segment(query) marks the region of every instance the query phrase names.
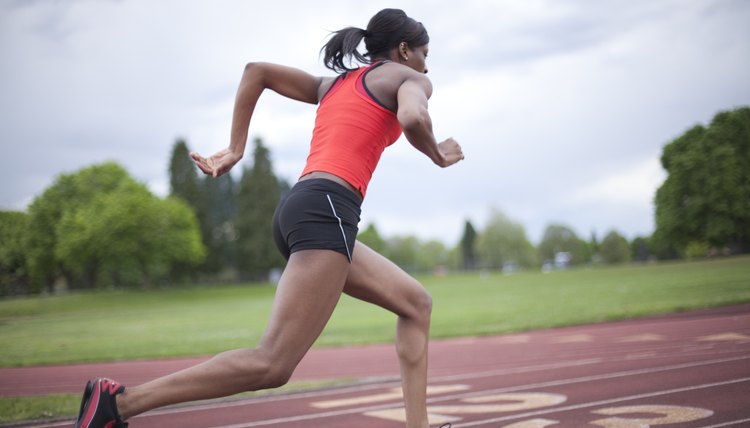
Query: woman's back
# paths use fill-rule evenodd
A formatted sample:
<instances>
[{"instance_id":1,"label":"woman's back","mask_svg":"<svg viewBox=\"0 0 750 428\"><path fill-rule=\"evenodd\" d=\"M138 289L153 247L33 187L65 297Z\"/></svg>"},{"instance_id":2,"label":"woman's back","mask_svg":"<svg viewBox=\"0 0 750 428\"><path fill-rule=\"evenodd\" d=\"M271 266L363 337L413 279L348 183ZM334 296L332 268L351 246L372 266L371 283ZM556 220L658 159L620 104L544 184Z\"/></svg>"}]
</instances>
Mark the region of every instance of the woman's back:
<instances>
[{"instance_id":1,"label":"woman's back","mask_svg":"<svg viewBox=\"0 0 750 428\"><path fill-rule=\"evenodd\" d=\"M342 178L350 184L364 197L369 182L384 149L395 142L401 134L401 128L395 111L387 107L373 93L368 83L368 77L386 65L383 61L354 70L338 77L333 83L320 101L312 137L310 153L302 176L317 171L324 171ZM379 87L378 92L383 96L388 95L387 88ZM389 101L397 91L392 88Z\"/></svg>"}]
</instances>

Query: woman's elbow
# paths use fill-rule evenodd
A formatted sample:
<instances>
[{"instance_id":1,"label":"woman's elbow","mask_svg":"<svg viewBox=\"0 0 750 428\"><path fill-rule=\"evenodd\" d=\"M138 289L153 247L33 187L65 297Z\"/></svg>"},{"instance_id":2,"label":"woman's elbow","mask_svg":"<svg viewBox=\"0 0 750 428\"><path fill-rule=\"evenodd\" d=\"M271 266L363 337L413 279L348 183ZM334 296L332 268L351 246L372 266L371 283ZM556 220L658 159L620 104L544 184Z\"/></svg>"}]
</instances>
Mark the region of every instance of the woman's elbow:
<instances>
[{"instance_id":1,"label":"woman's elbow","mask_svg":"<svg viewBox=\"0 0 750 428\"><path fill-rule=\"evenodd\" d=\"M431 121L426 109L421 108L408 111L399 112L398 117L399 122L403 130L407 132L426 129L429 129Z\"/></svg>"},{"instance_id":2,"label":"woman's elbow","mask_svg":"<svg viewBox=\"0 0 750 428\"><path fill-rule=\"evenodd\" d=\"M266 68L266 64L261 62L249 62L244 66L243 77L246 78L254 78L263 77Z\"/></svg>"},{"instance_id":3,"label":"woman's elbow","mask_svg":"<svg viewBox=\"0 0 750 428\"><path fill-rule=\"evenodd\" d=\"M265 88L266 84L266 63L260 62L248 62L244 67L242 79L244 81L241 83L261 83Z\"/></svg>"}]
</instances>

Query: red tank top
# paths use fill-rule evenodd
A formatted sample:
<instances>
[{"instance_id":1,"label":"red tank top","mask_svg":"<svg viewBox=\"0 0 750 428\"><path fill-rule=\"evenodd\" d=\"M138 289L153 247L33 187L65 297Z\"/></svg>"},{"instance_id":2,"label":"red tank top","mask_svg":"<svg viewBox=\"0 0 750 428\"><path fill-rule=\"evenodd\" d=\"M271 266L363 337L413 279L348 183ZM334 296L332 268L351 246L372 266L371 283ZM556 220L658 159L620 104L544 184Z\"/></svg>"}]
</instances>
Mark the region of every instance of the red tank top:
<instances>
[{"instance_id":1,"label":"red tank top","mask_svg":"<svg viewBox=\"0 0 750 428\"><path fill-rule=\"evenodd\" d=\"M381 105L369 92L364 83L364 76L371 70L383 64L382 62L358 69L338 77L319 105L312 137L311 148L306 165L301 175L317 171L327 172L340 177L357 189L364 198L370 180L384 149L395 142L401 136L401 129L395 113Z\"/></svg>"}]
</instances>

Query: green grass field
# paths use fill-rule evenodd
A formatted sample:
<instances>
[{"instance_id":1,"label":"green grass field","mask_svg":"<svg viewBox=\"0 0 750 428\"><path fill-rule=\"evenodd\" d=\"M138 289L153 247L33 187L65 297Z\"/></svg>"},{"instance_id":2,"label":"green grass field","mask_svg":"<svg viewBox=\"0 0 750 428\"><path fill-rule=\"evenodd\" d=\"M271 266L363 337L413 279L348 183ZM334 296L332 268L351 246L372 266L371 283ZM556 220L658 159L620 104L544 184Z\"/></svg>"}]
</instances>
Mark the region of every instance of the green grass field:
<instances>
[{"instance_id":1,"label":"green grass field","mask_svg":"<svg viewBox=\"0 0 750 428\"><path fill-rule=\"evenodd\" d=\"M210 354L237 347L254 346L265 327L274 293L273 286L235 286L146 291L78 293L61 296L0 300L0 367L153 358ZM750 256L706 261L573 270L549 273L521 273L507 276L470 274L420 278L434 298L432 336L439 337L497 334L541 328L620 319L750 301ZM396 317L382 309L344 297L316 346L325 346L392 341Z\"/></svg>"},{"instance_id":2,"label":"green grass field","mask_svg":"<svg viewBox=\"0 0 750 428\"><path fill-rule=\"evenodd\" d=\"M77 293L60 296L0 300L0 367L155 358L211 354L228 349L255 345L265 326L275 290L271 286L236 285L204 288L119 292ZM542 328L615 320L746 302L750 302L750 256L702 261L581 269L549 273L522 273L506 276L499 274L467 274L420 278L434 298L432 337L499 334ZM393 341L396 317L380 309L344 296L316 346L326 346ZM78 409L79 395L63 394L43 397L8 397L0 399L0 423L31 419L73 416Z\"/></svg>"}]
</instances>

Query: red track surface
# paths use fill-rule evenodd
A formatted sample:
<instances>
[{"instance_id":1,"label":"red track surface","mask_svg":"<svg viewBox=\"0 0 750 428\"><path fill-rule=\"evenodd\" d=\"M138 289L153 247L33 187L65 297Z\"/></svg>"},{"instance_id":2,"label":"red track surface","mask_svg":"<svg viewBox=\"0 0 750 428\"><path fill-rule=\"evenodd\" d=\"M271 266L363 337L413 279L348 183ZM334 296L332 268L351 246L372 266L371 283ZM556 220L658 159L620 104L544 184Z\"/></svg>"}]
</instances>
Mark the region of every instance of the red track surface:
<instances>
[{"instance_id":1,"label":"red track surface","mask_svg":"<svg viewBox=\"0 0 750 428\"><path fill-rule=\"evenodd\" d=\"M515 335L431 341L429 408L433 425L450 422L456 427L530 428L555 427L750 427L750 304L632 321L538 331ZM403 427L397 362L392 345L312 350L296 371L293 381L349 378L359 380L348 386L310 392L189 405L154 411L131 420L131 427L211 427L216 428L267 427L317 427L376 428ZM56 392L80 392L87 378L104 375L132 385L195 363L203 358L161 361L14 369L0 369L0 395L29 395ZM72 422L25 425L47 427L70 426Z\"/></svg>"}]
</instances>

